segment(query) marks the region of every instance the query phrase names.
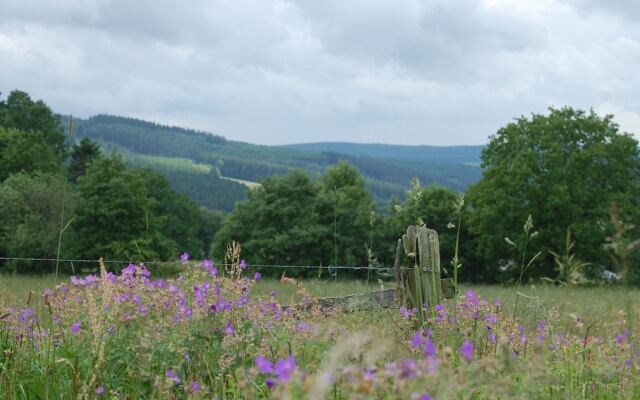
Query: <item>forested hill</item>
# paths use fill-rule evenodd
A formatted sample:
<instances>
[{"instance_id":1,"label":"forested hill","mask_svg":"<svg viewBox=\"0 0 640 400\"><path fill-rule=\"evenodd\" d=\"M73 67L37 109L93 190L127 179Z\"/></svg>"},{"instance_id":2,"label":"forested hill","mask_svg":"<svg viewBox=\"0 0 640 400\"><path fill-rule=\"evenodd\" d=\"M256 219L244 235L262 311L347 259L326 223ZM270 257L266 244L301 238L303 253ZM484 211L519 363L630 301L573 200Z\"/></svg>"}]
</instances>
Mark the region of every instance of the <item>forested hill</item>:
<instances>
[{"instance_id":1,"label":"forested hill","mask_svg":"<svg viewBox=\"0 0 640 400\"><path fill-rule=\"evenodd\" d=\"M385 203L393 196L403 197L412 177L418 177L424 185L439 184L458 190L463 190L480 177L479 158L480 146L452 147L365 145L346 143L321 143L305 145L279 146L264 146L228 140L221 136L194 130L162 125L130 118L106 115L98 115L85 119L74 119L75 135L79 138L86 136L100 142L107 151L114 150L122 153L131 165L148 167L163 172L174 188L188 195L199 204L213 209L230 210L236 201L244 197L247 187L241 183L227 178L255 182L268 175L281 175L293 168L302 168L314 176L318 175L328 166L340 160L346 160L357 166L365 178L378 203Z\"/></svg>"},{"instance_id":2,"label":"forested hill","mask_svg":"<svg viewBox=\"0 0 640 400\"><path fill-rule=\"evenodd\" d=\"M294 144L283 146L289 148L313 152L332 152L358 156L365 156L386 159L413 161L419 160L467 165L474 166L479 166L481 153L484 146L480 145L460 146L440 146L418 145L412 146L369 143L331 142L321 142L317 143L310 143Z\"/></svg>"}]
</instances>

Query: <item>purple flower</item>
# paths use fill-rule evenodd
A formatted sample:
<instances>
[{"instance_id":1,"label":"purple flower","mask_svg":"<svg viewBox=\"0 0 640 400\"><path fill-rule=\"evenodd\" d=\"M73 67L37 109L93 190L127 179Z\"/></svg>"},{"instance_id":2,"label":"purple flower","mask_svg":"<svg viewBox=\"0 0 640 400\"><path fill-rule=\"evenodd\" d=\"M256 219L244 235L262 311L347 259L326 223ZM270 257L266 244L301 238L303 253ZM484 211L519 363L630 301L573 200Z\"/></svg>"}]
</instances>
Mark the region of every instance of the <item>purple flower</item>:
<instances>
[{"instance_id":1,"label":"purple flower","mask_svg":"<svg viewBox=\"0 0 640 400\"><path fill-rule=\"evenodd\" d=\"M207 259L204 259L202 263L202 267L206 269L209 269L213 267L213 262L211 260Z\"/></svg>"},{"instance_id":2,"label":"purple flower","mask_svg":"<svg viewBox=\"0 0 640 400\"><path fill-rule=\"evenodd\" d=\"M243 271L244 270L248 267L247 266L246 262L243 258L240 262L240 267Z\"/></svg>"},{"instance_id":3,"label":"purple flower","mask_svg":"<svg viewBox=\"0 0 640 400\"><path fill-rule=\"evenodd\" d=\"M268 377L265 381L266 385L270 388L274 386L276 383L274 379L270 377Z\"/></svg>"},{"instance_id":4,"label":"purple flower","mask_svg":"<svg viewBox=\"0 0 640 400\"><path fill-rule=\"evenodd\" d=\"M176 372L171 369L170 369L166 371L165 375L173 380L175 385L179 385L181 382L181 381Z\"/></svg>"},{"instance_id":5,"label":"purple flower","mask_svg":"<svg viewBox=\"0 0 640 400\"><path fill-rule=\"evenodd\" d=\"M432 397L427 394L421 394L416 397L417 400L432 400Z\"/></svg>"},{"instance_id":6,"label":"purple flower","mask_svg":"<svg viewBox=\"0 0 640 400\"><path fill-rule=\"evenodd\" d=\"M70 331L73 333L78 333L80 329L81 325L81 321L77 321L73 323L72 323L70 327Z\"/></svg>"},{"instance_id":7,"label":"purple flower","mask_svg":"<svg viewBox=\"0 0 640 400\"><path fill-rule=\"evenodd\" d=\"M474 354L474 344L473 342L469 340L465 340L460 347L460 352L463 357L464 358L469 361L473 358Z\"/></svg>"},{"instance_id":8,"label":"purple flower","mask_svg":"<svg viewBox=\"0 0 640 400\"><path fill-rule=\"evenodd\" d=\"M124 276L129 275L133 275L135 271L135 264L131 263L129 263L127 267L124 268L121 272L122 275Z\"/></svg>"},{"instance_id":9,"label":"purple flower","mask_svg":"<svg viewBox=\"0 0 640 400\"><path fill-rule=\"evenodd\" d=\"M291 377L296 368L295 358L291 353L287 358L278 360L275 366L275 371L280 381L285 382L291 379Z\"/></svg>"},{"instance_id":10,"label":"purple flower","mask_svg":"<svg viewBox=\"0 0 640 400\"><path fill-rule=\"evenodd\" d=\"M194 392L199 392L201 389L201 384L197 381L195 380L190 383L191 391Z\"/></svg>"},{"instance_id":11,"label":"purple flower","mask_svg":"<svg viewBox=\"0 0 640 400\"><path fill-rule=\"evenodd\" d=\"M258 281L262 279L262 276L260 272L255 272L254 274L254 278L257 282Z\"/></svg>"},{"instance_id":12,"label":"purple flower","mask_svg":"<svg viewBox=\"0 0 640 400\"><path fill-rule=\"evenodd\" d=\"M272 297L275 297L277 294L276 290L272 290L270 293L271 298Z\"/></svg>"},{"instance_id":13,"label":"purple flower","mask_svg":"<svg viewBox=\"0 0 640 400\"><path fill-rule=\"evenodd\" d=\"M224 331L227 335L231 335L235 333L235 329L233 323L229 322L228 322L224 329Z\"/></svg>"},{"instance_id":14,"label":"purple flower","mask_svg":"<svg viewBox=\"0 0 640 400\"><path fill-rule=\"evenodd\" d=\"M104 393L105 390L103 386L98 386L95 391L97 394L101 394Z\"/></svg>"},{"instance_id":15,"label":"purple flower","mask_svg":"<svg viewBox=\"0 0 640 400\"><path fill-rule=\"evenodd\" d=\"M263 356L258 354L255 358L255 366L260 372L264 373L268 373L273 371L273 366L272 362Z\"/></svg>"},{"instance_id":16,"label":"purple flower","mask_svg":"<svg viewBox=\"0 0 640 400\"><path fill-rule=\"evenodd\" d=\"M185 252L180 255L180 260L183 262L188 262L189 258L189 254L186 252Z\"/></svg>"},{"instance_id":17,"label":"purple flower","mask_svg":"<svg viewBox=\"0 0 640 400\"><path fill-rule=\"evenodd\" d=\"M430 338L426 338L424 341L423 346L423 354L427 357L433 357L435 356L437 351L436 347L434 343Z\"/></svg>"},{"instance_id":18,"label":"purple flower","mask_svg":"<svg viewBox=\"0 0 640 400\"><path fill-rule=\"evenodd\" d=\"M411 346L414 350L415 349L420 346L421 342L422 344L423 337L421 332L419 331L415 333L415 334L411 340Z\"/></svg>"},{"instance_id":19,"label":"purple flower","mask_svg":"<svg viewBox=\"0 0 640 400\"><path fill-rule=\"evenodd\" d=\"M399 311L403 316L408 318L409 316L410 318L411 314L410 312L406 307L402 306Z\"/></svg>"}]
</instances>

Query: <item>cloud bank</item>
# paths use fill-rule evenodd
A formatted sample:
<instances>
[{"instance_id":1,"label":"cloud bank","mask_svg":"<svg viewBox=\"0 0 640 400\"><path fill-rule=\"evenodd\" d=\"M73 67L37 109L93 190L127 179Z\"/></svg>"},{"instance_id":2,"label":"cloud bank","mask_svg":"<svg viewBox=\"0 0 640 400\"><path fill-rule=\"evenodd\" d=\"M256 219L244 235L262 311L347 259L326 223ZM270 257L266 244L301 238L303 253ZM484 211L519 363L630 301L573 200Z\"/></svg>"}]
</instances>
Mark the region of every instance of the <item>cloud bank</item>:
<instances>
[{"instance_id":1,"label":"cloud bank","mask_svg":"<svg viewBox=\"0 0 640 400\"><path fill-rule=\"evenodd\" d=\"M318 141L342 141L445 145L485 143L490 135L515 117L566 105L615 114L623 130L640 134L640 74L636 71L640 61L640 5L635 1L555 0L403 0L326 0L274 1L192 0L188 2L137 0L5 0L0 3L0 89L4 94L17 87L50 104L56 111L85 117L98 113L110 113L210 131L231 139L266 144L276 144Z\"/></svg>"}]
</instances>

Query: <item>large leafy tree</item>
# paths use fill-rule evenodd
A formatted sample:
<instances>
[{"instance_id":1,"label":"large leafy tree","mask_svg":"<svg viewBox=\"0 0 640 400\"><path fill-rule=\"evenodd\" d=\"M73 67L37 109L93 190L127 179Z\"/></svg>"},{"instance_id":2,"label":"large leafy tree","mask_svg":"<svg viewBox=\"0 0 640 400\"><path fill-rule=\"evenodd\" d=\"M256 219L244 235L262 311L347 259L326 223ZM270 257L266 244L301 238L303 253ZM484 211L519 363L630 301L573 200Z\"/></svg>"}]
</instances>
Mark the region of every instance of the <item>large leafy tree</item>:
<instances>
[{"instance_id":1,"label":"large leafy tree","mask_svg":"<svg viewBox=\"0 0 640 400\"><path fill-rule=\"evenodd\" d=\"M218 259L223 257L227 245L232 241L241 242L244 258L255 264L304 264L308 265L329 264L332 254L320 245L322 238L326 237L330 227L318 225L319 218L315 207L318 188L303 170L293 170L289 174L279 177L269 177L262 181L262 185L249 193L247 199L239 203L223 224L213 241L211 253ZM288 273L301 272L298 270L292 270Z\"/></svg>"},{"instance_id":2,"label":"large leafy tree","mask_svg":"<svg viewBox=\"0 0 640 400\"><path fill-rule=\"evenodd\" d=\"M319 222L329 234L324 237L322 247L330 250L331 257L327 259L331 264L346 265L366 265L368 259L365 245L370 245L370 233L372 228L370 224L371 214L374 210L374 205L370 193L367 189L365 181L354 165L342 161L337 164L329 167L319 179L319 190L316 207L319 218Z\"/></svg>"},{"instance_id":3,"label":"large leafy tree","mask_svg":"<svg viewBox=\"0 0 640 400\"><path fill-rule=\"evenodd\" d=\"M157 223L153 212L156 205L148 193L148 188L143 175L133 169L129 169L117 155L97 160L89 167L85 175L79 181L79 197L76 213L77 217L75 223L77 236L75 242L78 253L84 257L96 259L100 257L134 260L167 259L175 255L178 249L175 243L163 236Z\"/></svg>"},{"instance_id":4,"label":"large leafy tree","mask_svg":"<svg viewBox=\"0 0 640 400\"><path fill-rule=\"evenodd\" d=\"M33 101L27 93L17 90L13 90L9 95L6 100L0 102L0 126L16 129L22 132L41 132L45 141L53 150L58 157L63 158L67 150L64 132L62 128L59 116L53 113L46 103L41 100Z\"/></svg>"},{"instance_id":5,"label":"large leafy tree","mask_svg":"<svg viewBox=\"0 0 640 400\"><path fill-rule=\"evenodd\" d=\"M0 125L0 182L4 180L14 173L55 172L61 172L62 159L56 152L47 142L43 134L38 131L34 131L22 132L14 128L4 128Z\"/></svg>"},{"instance_id":6,"label":"large leafy tree","mask_svg":"<svg viewBox=\"0 0 640 400\"><path fill-rule=\"evenodd\" d=\"M6 257L47 258L55 258L58 253L58 242L61 226L61 216L65 225L74 209L75 197L67 181L63 176L39 173L28 174L24 173L13 174L0 185L0 253ZM25 261L8 262L8 266L20 272L52 272L56 263L46 262L42 263ZM60 214L64 204L67 216ZM64 256L67 246L63 246L61 249Z\"/></svg>"},{"instance_id":7,"label":"large leafy tree","mask_svg":"<svg viewBox=\"0 0 640 400\"><path fill-rule=\"evenodd\" d=\"M517 264L515 250L506 244L504 238L508 236L515 242L522 241L524 233L522 227L528 215L532 215L539 237L530 244L530 252L543 251L541 261L531 272L539 275L554 276L553 260L547 251L559 251L564 248L567 229L571 229L575 242L574 250L578 259L590 262L597 266L607 263L606 251L603 247L608 228L610 204L614 202L626 212L625 219L637 209L640 191L640 160L637 141L629 134L621 133L610 115L602 117L592 111L586 112L569 108L551 108L547 115L534 114L529 118L522 117L500 129L482 153L483 176L481 180L469 189L470 210L469 221L478 257L475 264L483 269L485 278L495 278L500 266L509 272L509 265Z\"/></svg>"}]
</instances>

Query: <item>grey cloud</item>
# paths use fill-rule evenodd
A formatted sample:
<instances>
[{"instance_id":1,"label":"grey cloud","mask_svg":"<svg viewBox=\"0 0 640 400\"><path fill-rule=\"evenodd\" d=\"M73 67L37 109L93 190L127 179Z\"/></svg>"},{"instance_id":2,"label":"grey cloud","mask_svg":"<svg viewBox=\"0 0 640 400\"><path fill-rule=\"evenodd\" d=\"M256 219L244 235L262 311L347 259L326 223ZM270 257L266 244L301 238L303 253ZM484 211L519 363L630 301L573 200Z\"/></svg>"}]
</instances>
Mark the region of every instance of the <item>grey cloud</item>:
<instances>
[{"instance_id":1,"label":"grey cloud","mask_svg":"<svg viewBox=\"0 0 640 400\"><path fill-rule=\"evenodd\" d=\"M553 0L418 1L370 0L365 1L199 0L182 3L170 1L80 0L39 1L31 0L6 0L0 3L0 92L21 88L50 103L57 111L85 116L101 112L126 115L211 131L233 139L262 143L281 143L328 140L439 144L483 143L490 134L515 117L566 104L620 114L623 129L640 132L639 77L634 69L640 60L639 28L632 20L620 18L613 5L601 10L594 0L580 0L562 4ZM632 4L620 2L620 9L632 14Z\"/></svg>"}]
</instances>

